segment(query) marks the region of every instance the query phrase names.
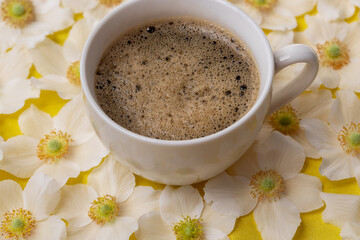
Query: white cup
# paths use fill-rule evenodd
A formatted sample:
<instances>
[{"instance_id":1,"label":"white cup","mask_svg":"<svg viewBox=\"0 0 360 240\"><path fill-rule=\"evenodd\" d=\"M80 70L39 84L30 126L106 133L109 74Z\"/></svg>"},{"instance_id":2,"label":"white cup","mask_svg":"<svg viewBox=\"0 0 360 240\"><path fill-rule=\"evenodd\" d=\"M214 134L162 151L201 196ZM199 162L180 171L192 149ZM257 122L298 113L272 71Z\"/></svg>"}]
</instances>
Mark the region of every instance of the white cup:
<instances>
[{"instance_id":1,"label":"white cup","mask_svg":"<svg viewBox=\"0 0 360 240\"><path fill-rule=\"evenodd\" d=\"M312 82L316 76L318 69L318 59L316 54L309 46L297 44L287 46L273 53L266 37L260 27L247 15L235 6L223 0L130 0L115 9L98 24L89 36L82 54L80 70L81 74L81 81L86 100L86 104L89 116L97 134L105 146L109 148L114 156L135 173L154 181L166 184L175 185L191 184L205 180L218 174L236 162L254 141L263 124L265 117L270 113L288 103L303 92ZM160 140L147 137L134 133L122 127L109 118L100 107L96 99L94 88L95 71L103 53L114 40L123 32L134 27L158 18L165 18L172 16L192 16L204 19L217 24L229 30L236 36L245 42L255 58L260 74L260 88L258 98L248 113L232 125L214 134L200 138L188 140ZM299 62L306 62L306 66L300 74L280 91L272 96L272 83L274 74L287 66Z\"/></svg>"}]
</instances>

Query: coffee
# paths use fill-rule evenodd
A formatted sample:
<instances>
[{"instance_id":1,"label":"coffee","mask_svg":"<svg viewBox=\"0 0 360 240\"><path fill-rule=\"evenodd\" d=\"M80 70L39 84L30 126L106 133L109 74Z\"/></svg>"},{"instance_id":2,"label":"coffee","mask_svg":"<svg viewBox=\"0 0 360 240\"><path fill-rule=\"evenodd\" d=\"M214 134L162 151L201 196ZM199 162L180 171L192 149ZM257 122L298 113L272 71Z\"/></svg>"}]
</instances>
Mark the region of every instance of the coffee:
<instances>
[{"instance_id":1,"label":"coffee","mask_svg":"<svg viewBox=\"0 0 360 240\"><path fill-rule=\"evenodd\" d=\"M213 134L229 126L241 118L253 105L257 97L259 89L259 74L254 60L244 44L223 28L207 21L188 17L179 17L158 20L134 28L119 36L105 52L97 68L95 78L95 91L98 102L106 114L118 124L131 131L152 138L170 140L184 140L198 138Z\"/></svg>"}]
</instances>

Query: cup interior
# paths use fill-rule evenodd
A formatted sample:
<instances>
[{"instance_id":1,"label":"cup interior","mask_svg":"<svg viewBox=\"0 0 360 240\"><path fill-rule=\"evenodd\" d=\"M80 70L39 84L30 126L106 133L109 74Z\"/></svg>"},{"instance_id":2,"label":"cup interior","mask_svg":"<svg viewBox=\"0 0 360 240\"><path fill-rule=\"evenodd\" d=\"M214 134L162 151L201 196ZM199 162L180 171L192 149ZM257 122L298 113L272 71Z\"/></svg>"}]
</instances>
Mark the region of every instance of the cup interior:
<instances>
[{"instance_id":1,"label":"cup interior","mask_svg":"<svg viewBox=\"0 0 360 240\"><path fill-rule=\"evenodd\" d=\"M134 135L137 135L121 127L111 120L102 110L97 102L94 89L95 72L103 53L109 46L121 33L144 23L155 19L178 16L190 16L205 19L221 26L228 30L245 43L255 59L260 75L260 88L258 97L255 103L248 113L235 123L223 130L200 139L204 139L213 137L225 131L230 131L246 119L256 112L256 110L263 102L271 88L274 71L274 64L273 53L265 35L259 26L247 15L235 6L224 0L129 0L115 9L100 22L91 33L84 47L80 68L82 85L87 100L103 117L117 125L122 131L126 131ZM153 139L153 141L167 141ZM138 135L143 138L150 138ZM196 139L182 141L192 141Z\"/></svg>"}]
</instances>

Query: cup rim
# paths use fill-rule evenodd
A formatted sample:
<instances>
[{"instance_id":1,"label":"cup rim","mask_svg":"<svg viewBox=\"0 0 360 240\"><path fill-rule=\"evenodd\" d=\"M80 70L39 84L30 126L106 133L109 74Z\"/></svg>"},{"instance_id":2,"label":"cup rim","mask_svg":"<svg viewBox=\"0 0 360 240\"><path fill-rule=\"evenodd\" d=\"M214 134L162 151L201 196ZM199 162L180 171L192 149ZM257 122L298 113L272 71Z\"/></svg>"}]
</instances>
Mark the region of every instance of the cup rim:
<instances>
[{"instance_id":1,"label":"cup rim","mask_svg":"<svg viewBox=\"0 0 360 240\"><path fill-rule=\"evenodd\" d=\"M244 18L251 24L253 29L262 37L258 41L266 45L266 52L263 54L267 56L267 63L269 67L269 71L265 77L266 78L263 90L260 92L256 101L249 111L237 121L226 128L215 133L203 137L186 140L171 140L157 139L138 134L127 129L118 124L109 117L101 108L90 91L88 81L86 81L85 64L91 43L101 28L105 27L108 21L109 21L116 15L128 7L138 2L145 1L143 0L129 0L114 9L99 22L98 23L91 32L85 44L82 54L80 64L81 86L86 99L96 113L105 123L118 131L137 139L141 141L157 145L164 145L179 146L199 144L215 140L215 139L227 134L235 129L250 119L259 109L266 99L271 89L274 73L274 61L272 49L268 40L261 28L255 21L239 8L225 0L209 0L207 1L219 2L236 12Z\"/></svg>"}]
</instances>

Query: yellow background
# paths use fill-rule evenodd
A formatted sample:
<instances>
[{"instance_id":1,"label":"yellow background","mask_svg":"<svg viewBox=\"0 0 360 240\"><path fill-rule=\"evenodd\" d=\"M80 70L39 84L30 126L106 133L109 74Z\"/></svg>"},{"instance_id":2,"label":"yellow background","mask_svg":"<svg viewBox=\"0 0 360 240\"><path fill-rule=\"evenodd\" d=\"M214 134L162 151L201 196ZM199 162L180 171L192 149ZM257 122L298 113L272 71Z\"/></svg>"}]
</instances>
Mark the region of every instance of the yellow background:
<instances>
[{"instance_id":1,"label":"yellow background","mask_svg":"<svg viewBox=\"0 0 360 240\"><path fill-rule=\"evenodd\" d=\"M6 140L17 135L21 134L17 121L20 114L32 104L36 105L39 109L55 116L67 101L60 98L55 91L41 91L40 98L36 99L27 100L25 106L14 114L8 115L4 115L0 114L0 135ZM339 235L340 229L332 225L324 223L321 218L321 214L325 207L308 213L302 213L301 216L302 221L294 237L295 240L337 240L341 239ZM323 182L323 191L331 193L354 194L360 195L360 190L354 178L338 181L330 181L325 177L321 176L318 170L322 160L307 158L304 166L302 172L306 174L318 177ZM262 239L257 229L252 213L245 216L238 218L234 230L229 236L231 240L260 240ZM62 45L67 37L70 28L66 29L49 36L48 37ZM28 180L18 178L4 171L0 170L0 180L11 179L16 181L24 188ZM164 185L154 183L136 175L136 185L151 186L156 189L163 189ZM87 183L87 177L91 170L80 174L77 178L72 178L68 180L67 184ZM302 31L307 28L303 15L297 18L298 22L298 27L293 31ZM30 69L29 77L33 76L38 78L42 76L37 72L34 66ZM349 23L357 20L359 12L358 7L353 17L346 20ZM203 187L205 182L193 185L203 194ZM82 18L82 14L76 14L74 20L78 20ZM316 8L308 14L317 14ZM131 240L137 239L132 234ZM266 34L271 31L263 29Z\"/></svg>"}]
</instances>

